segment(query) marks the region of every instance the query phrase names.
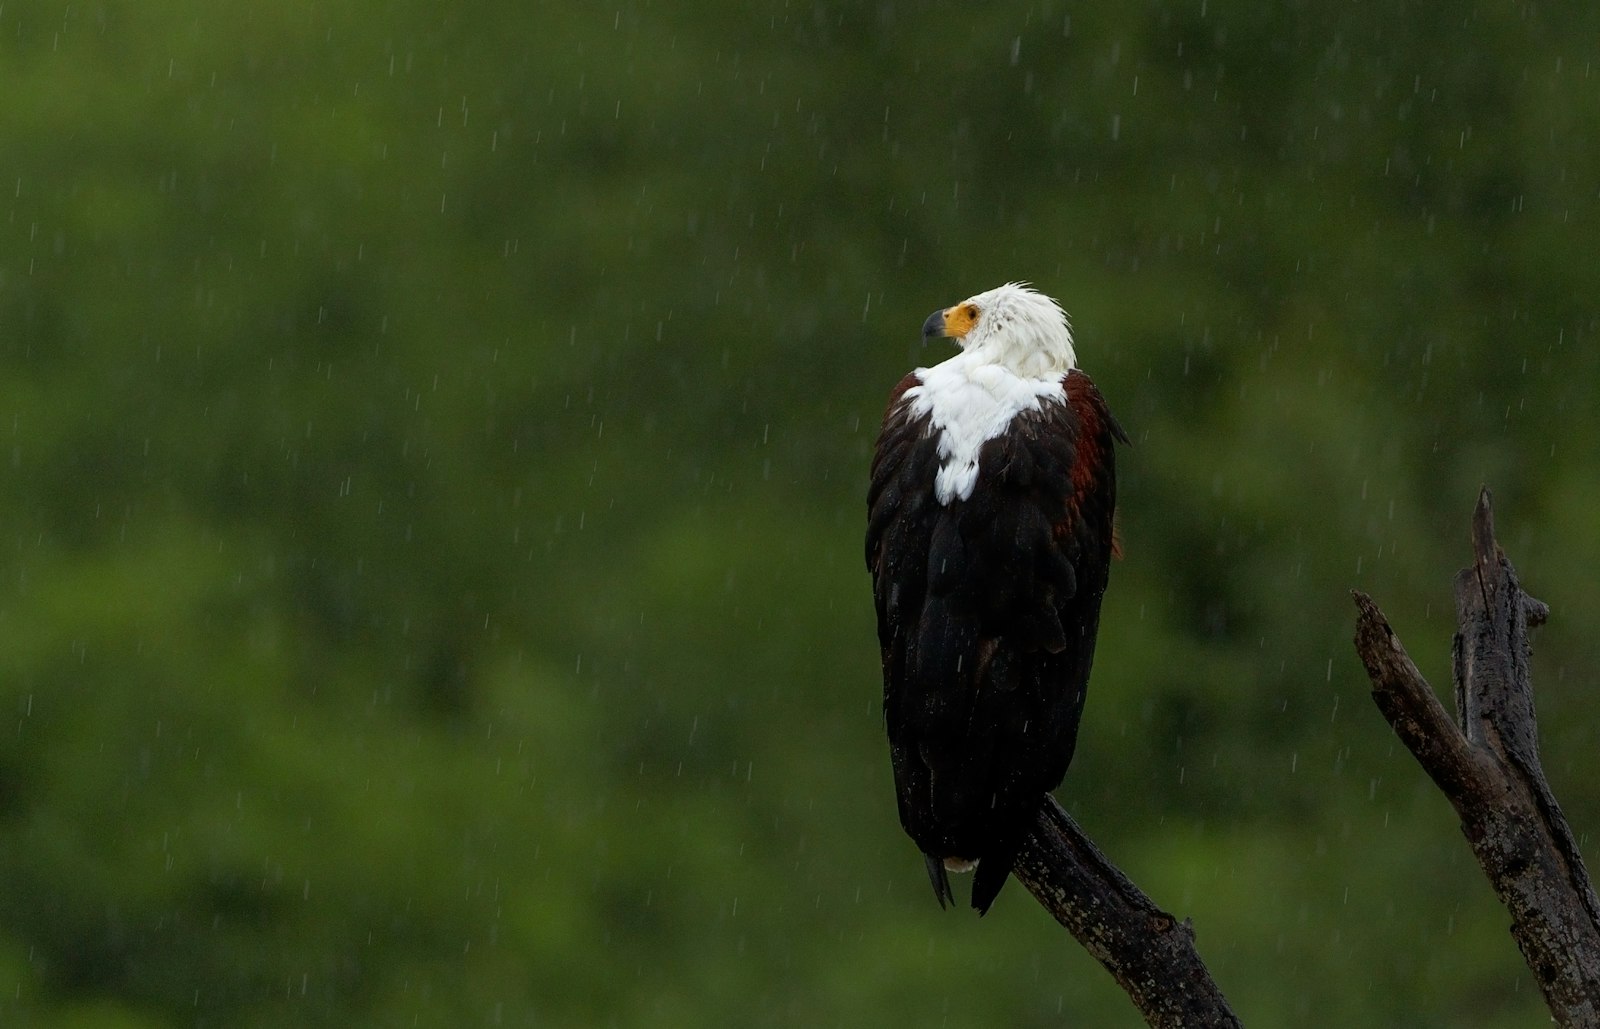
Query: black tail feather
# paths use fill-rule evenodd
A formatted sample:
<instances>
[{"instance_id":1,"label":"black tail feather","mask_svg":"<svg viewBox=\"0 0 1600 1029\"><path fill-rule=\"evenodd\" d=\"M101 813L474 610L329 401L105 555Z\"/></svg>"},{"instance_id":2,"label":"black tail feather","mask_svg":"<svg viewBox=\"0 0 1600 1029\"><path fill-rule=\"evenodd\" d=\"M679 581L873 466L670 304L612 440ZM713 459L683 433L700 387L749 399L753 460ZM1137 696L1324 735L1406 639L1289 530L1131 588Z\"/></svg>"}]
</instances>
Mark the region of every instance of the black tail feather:
<instances>
[{"instance_id":1,"label":"black tail feather","mask_svg":"<svg viewBox=\"0 0 1600 1029\"><path fill-rule=\"evenodd\" d=\"M955 903L947 872L941 859L932 855L924 855L925 862L931 884L942 910Z\"/></svg>"},{"instance_id":2,"label":"black tail feather","mask_svg":"<svg viewBox=\"0 0 1600 1029\"><path fill-rule=\"evenodd\" d=\"M1020 840L999 851L992 851L981 858L975 871L971 894L971 905L981 916L987 913L1010 875L1020 848Z\"/></svg>"}]
</instances>

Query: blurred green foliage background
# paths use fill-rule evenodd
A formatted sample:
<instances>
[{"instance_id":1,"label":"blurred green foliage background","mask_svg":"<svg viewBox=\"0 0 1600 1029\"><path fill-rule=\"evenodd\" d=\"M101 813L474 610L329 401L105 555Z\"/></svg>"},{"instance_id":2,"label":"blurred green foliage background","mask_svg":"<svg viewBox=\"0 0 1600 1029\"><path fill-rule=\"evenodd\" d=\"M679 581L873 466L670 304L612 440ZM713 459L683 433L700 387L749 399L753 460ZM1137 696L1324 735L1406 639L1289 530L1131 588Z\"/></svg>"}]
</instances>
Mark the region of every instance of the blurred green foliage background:
<instances>
[{"instance_id":1,"label":"blurred green foliage background","mask_svg":"<svg viewBox=\"0 0 1600 1029\"><path fill-rule=\"evenodd\" d=\"M1350 586L1374 593L1435 685L1447 683L1451 588L1479 483L1495 487L1502 543L1554 616L1535 642L1546 768L1579 833L1600 826L1593 684L1600 664L1600 326L1600 7L1580 4L1197 0L968 6L912 0L715 3L19 2L0 7L0 698L0 1023L43 1026L516 1025L1135 1025L1137 1016L1109 978L1014 885L986 919L939 911L894 816L862 533L867 457L888 388L908 369L946 356L918 339L926 312L1009 279L1029 279L1072 311L1081 358L1137 441L1121 455L1125 558L1114 570L1083 738L1061 797L1108 853L1169 910L1194 918L1201 949L1242 1017L1253 1025L1522 1026L1543 1018L1539 997L1447 808L1372 709L1351 644Z\"/></svg>"}]
</instances>

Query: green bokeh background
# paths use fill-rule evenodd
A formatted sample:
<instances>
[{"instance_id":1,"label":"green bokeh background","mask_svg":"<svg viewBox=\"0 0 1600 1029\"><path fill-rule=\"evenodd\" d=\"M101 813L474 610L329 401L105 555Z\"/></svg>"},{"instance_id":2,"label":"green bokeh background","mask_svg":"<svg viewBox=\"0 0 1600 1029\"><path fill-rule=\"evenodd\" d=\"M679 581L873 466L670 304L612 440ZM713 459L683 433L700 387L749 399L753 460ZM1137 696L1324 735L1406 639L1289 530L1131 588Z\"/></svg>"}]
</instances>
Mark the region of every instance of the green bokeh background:
<instances>
[{"instance_id":1,"label":"green bokeh background","mask_svg":"<svg viewBox=\"0 0 1600 1029\"><path fill-rule=\"evenodd\" d=\"M1019 888L984 918L938 910L894 816L862 537L867 458L887 390L908 368L944 357L917 337L926 312L1009 279L1030 279L1072 311L1080 357L1136 440L1121 456L1122 536L1078 758L1059 795L1108 853L1169 910L1193 918L1203 955L1248 1025L1511 1026L1542 1020L1542 1003L1448 810L1372 709L1352 646L1351 586L1374 593L1434 683L1447 683L1451 585L1479 484L1495 487L1501 540L1553 617L1535 641L1546 768L1580 835L1600 825L1596 745L1600 548L1600 10L1588 3L1042 2L981 8L930 2L611 3L19 2L0 9L0 704L0 1023L45 1026L1138 1025L1127 998Z\"/></svg>"}]
</instances>

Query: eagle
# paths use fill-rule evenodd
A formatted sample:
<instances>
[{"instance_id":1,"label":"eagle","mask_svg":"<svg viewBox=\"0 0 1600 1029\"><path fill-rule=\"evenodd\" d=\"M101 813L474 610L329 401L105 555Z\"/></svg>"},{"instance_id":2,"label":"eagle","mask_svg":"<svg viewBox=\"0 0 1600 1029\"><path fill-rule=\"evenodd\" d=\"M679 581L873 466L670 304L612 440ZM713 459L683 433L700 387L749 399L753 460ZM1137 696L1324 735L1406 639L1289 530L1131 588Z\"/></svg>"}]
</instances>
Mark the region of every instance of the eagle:
<instances>
[{"instance_id":1,"label":"eagle","mask_svg":"<svg viewBox=\"0 0 1600 1029\"><path fill-rule=\"evenodd\" d=\"M941 907L954 900L947 872L975 871L970 903L986 914L1007 879L1046 795L1062 782L1074 750L1116 538L1114 443L1129 441L1090 377L1077 368L1070 322L1058 302L1023 283L1009 283L933 313L922 328L924 339L951 338L962 351L939 364L911 371L892 389L871 464L865 551L873 585L884 682L884 713L902 826L925 856L927 872Z\"/></svg>"}]
</instances>

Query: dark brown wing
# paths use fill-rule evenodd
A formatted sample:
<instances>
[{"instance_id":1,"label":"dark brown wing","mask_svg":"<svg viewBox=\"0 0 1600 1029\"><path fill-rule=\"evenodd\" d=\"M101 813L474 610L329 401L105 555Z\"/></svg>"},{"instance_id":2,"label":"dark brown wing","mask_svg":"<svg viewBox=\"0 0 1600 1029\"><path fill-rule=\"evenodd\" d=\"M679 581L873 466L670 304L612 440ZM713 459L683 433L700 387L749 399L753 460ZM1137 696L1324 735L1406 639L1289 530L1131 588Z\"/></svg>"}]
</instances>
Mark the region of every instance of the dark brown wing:
<instances>
[{"instance_id":1,"label":"dark brown wing","mask_svg":"<svg viewBox=\"0 0 1600 1029\"><path fill-rule=\"evenodd\" d=\"M1022 415L981 449L978 480L970 497L941 506L932 493L938 465L937 439L898 401L915 378L904 380L892 398L873 464L867 551L877 604L885 684L885 711L903 824L925 854L942 903L949 895L939 858L980 859L973 904L985 911L1002 886L1044 794L1061 782L1075 743L1111 554L1115 497L1113 443L1125 438L1087 375L1074 371L1062 380L1062 399Z\"/></svg>"}]
</instances>

